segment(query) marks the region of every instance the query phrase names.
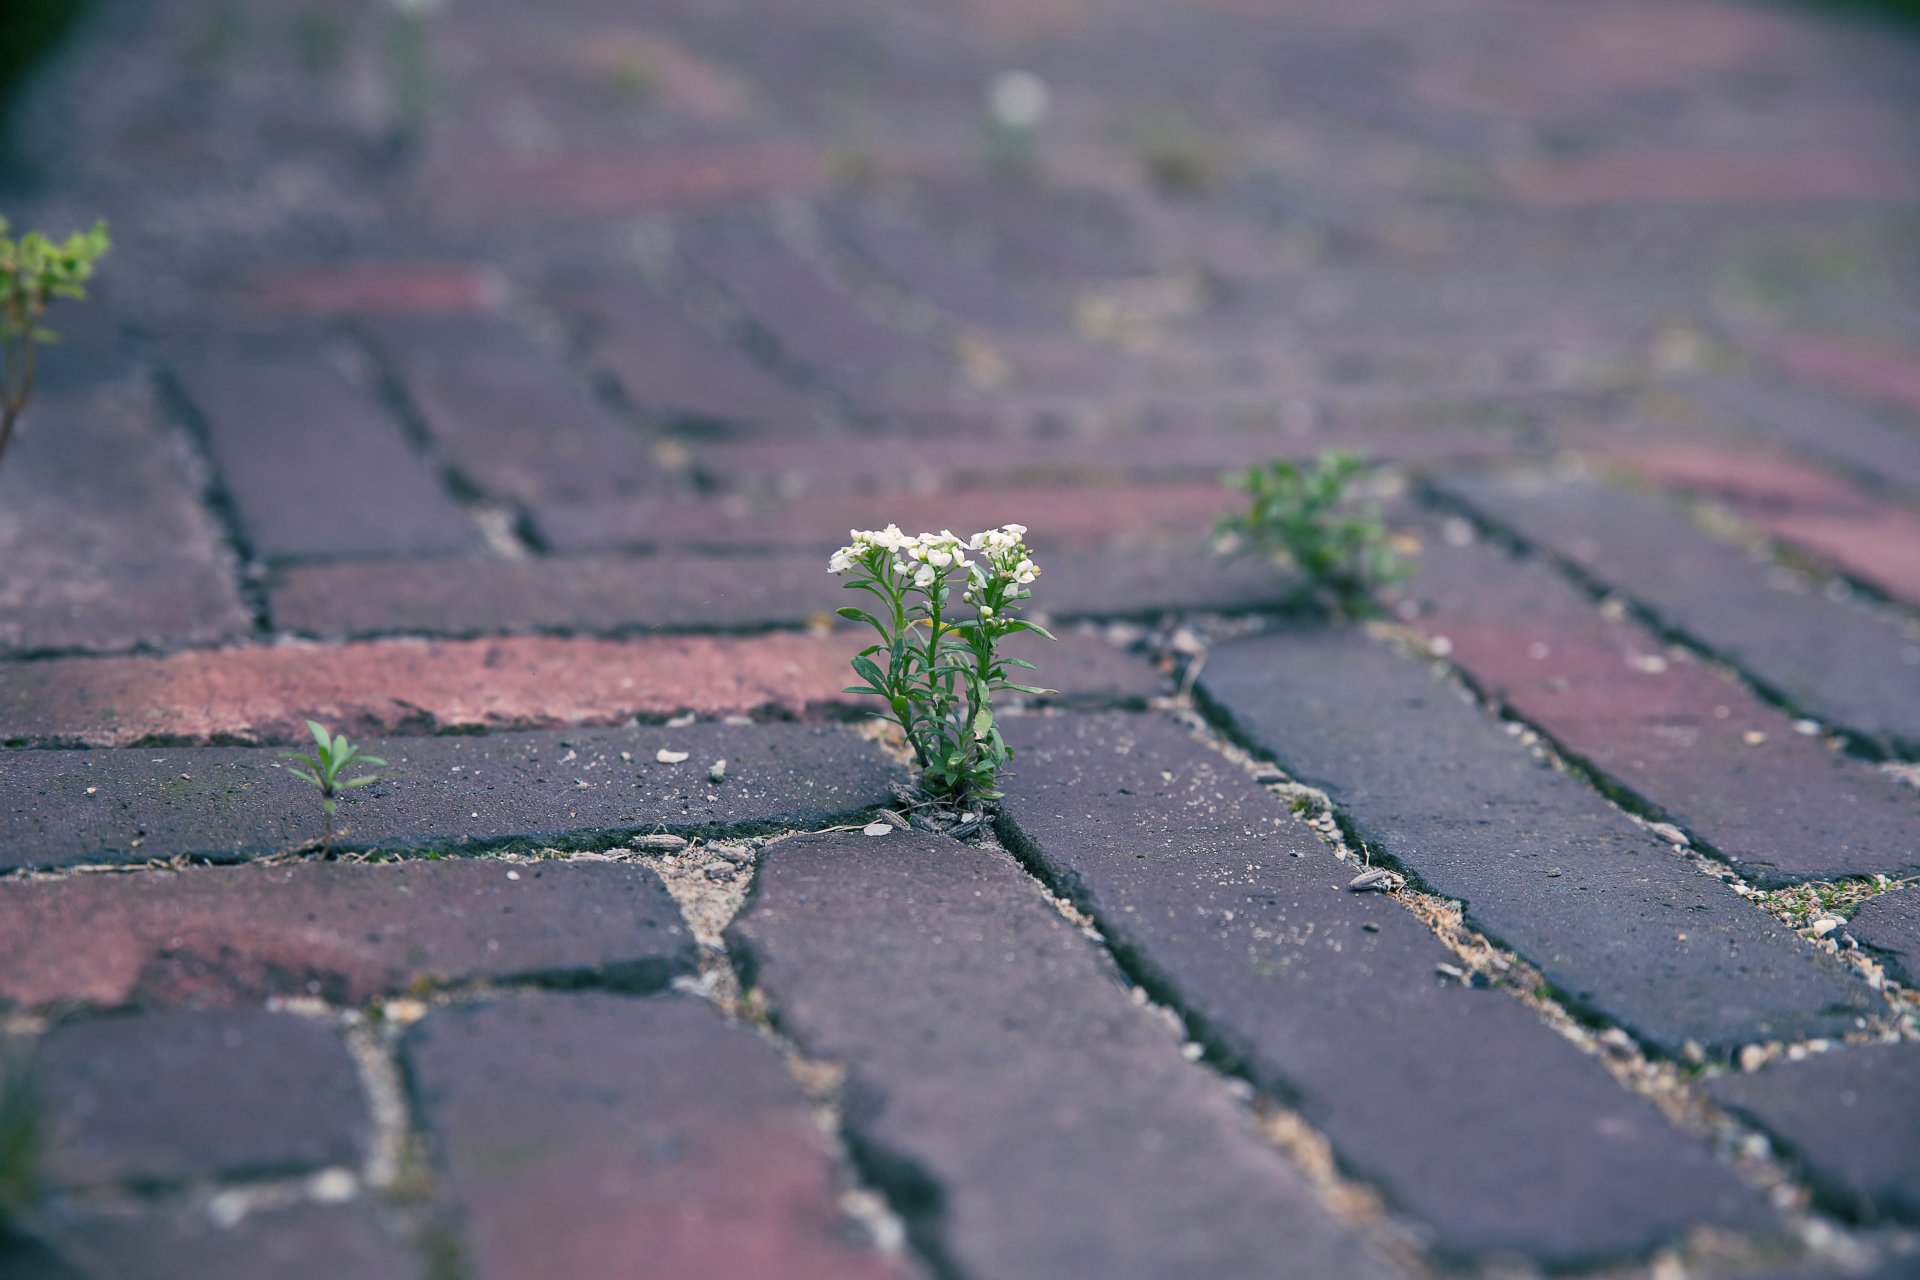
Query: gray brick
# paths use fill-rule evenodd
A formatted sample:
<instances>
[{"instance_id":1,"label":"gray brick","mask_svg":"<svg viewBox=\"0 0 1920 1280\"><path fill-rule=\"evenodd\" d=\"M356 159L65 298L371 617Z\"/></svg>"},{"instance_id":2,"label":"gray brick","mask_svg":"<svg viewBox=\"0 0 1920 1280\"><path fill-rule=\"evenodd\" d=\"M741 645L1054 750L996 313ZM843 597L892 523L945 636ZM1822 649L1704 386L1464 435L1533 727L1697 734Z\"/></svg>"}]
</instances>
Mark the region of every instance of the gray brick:
<instances>
[{"instance_id":1,"label":"gray brick","mask_svg":"<svg viewBox=\"0 0 1920 1280\"><path fill-rule=\"evenodd\" d=\"M505 844L529 846L610 842L632 832L654 830L692 834L723 829L809 827L886 802L896 771L877 750L846 728L784 724L726 726L708 723L679 730L655 726L378 740L363 744L369 753L390 761L381 782L353 793L339 808L342 847L387 850L476 850ZM319 838L322 827L317 797L269 748L174 748L0 753L0 792L12 800L0 813L0 866L51 865L189 855L231 860L288 850ZM710 786L706 765L722 757L730 762L725 782ZM660 748L688 751L691 757L679 766L655 762Z\"/></svg>"},{"instance_id":2,"label":"gray brick","mask_svg":"<svg viewBox=\"0 0 1920 1280\"><path fill-rule=\"evenodd\" d=\"M1760 1198L1511 996L1439 979L1435 966L1457 961L1414 916L1386 897L1343 892L1352 872L1275 799L1173 722L1145 714L1009 720L1008 739L1019 751L1003 814L1009 843L1095 917L1120 954L1206 1028L1219 1047L1328 1134L1344 1167L1381 1183L1391 1201L1423 1221L1444 1253L1466 1257L1520 1253L1558 1268L1640 1253L1703 1224L1748 1231L1776 1225Z\"/></svg>"}]
</instances>

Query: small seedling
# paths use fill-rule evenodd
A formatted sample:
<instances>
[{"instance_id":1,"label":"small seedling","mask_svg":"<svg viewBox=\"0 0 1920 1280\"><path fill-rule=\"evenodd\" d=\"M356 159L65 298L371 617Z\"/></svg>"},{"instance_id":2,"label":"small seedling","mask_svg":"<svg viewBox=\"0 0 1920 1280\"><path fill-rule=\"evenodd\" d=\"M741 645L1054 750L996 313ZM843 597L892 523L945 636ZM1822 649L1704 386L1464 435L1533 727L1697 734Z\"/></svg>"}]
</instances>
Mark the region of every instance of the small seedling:
<instances>
[{"instance_id":1,"label":"small seedling","mask_svg":"<svg viewBox=\"0 0 1920 1280\"><path fill-rule=\"evenodd\" d=\"M309 755L288 751L279 752L282 757L298 761L308 767L292 766L289 771L320 790L326 825L322 848L329 851L335 834L333 822L339 795L346 791L366 786L378 780L378 775L371 773L343 780L341 775L348 765L385 767L386 760L361 754L359 748L351 745L345 735L330 735L327 728L310 719L307 724L318 746L317 754Z\"/></svg>"},{"instance_id":2,"label":"small seedling","mask_svg":"<svg viewBox=\"0 0 1920 1280\"><path fill-rule=\"evenodd\" d=\"M1299 576L1297 595L1346 616L1366 612L1374 590L1404 580L1414 572L1414 565L1399 550L1377 507L1358 496L1356 482L1367 469L1358 457L1329 450L1304 467L1283 459L1252 467L1228 482L1249 496L1247 510L1224 517L1217 526L1216 550L1225 555L1253 555L1280 564Z\"/></svg>"},{"instance_id":3,"label":"small seedling","mask_svg":"<svg viewBox=\"0 0 1920 1280\"><path fill-rule=\"evenodd\" d=\"M387 64L390 96L394 108L394 145L403 147L419 141L426 133L435 93L429 24L446 0L390 0L391 13L387 33Z\"/></svg>"},{"instance_id":4,"label":"small seedling","mask_svg":"<svg viewBox=\"0 0 1920 1280\"><path fill-rule=\"evenodd\" d=\"M837 610L841 617L871 626L880 638L852 659L852 666L865 683L844 691L883 699L880 717L900 726L922 772L921 785L932 799L959 808L968 801L997 799L998 771L1013 757L993 716L993 694L1006 691L1043 695L1047 690L1012 682L1011 669L1032 669L1030 662L998 654L999 641L1022 630L1053 638L1044 628L1015 615L1040 571L1023 542L1026 526L1012 524L962 540L949 531L910 537L893 525L882 531L852 531L852 543L834 554L828 570L850 578L844 589L866 591L879 601L878 613L851 606Z\"/></svg>"},{"instance_id":5,"label":"small seedling","mask_svg":"<svg viewBox=\"0 0 1920 1280\"><path fill-rule=\"evenodd\" d=\"M105 222L98 223L91 231L74 233L62 244L37 231L26 232L16 240L8 237L9 221L0 216L0 456L4 455L16 424L25 409L34 388L37 345L55 342L58 336L41 322L55 298L84 299L86 285L97 263L110 246Z\"/></svg>"}]
</instances>

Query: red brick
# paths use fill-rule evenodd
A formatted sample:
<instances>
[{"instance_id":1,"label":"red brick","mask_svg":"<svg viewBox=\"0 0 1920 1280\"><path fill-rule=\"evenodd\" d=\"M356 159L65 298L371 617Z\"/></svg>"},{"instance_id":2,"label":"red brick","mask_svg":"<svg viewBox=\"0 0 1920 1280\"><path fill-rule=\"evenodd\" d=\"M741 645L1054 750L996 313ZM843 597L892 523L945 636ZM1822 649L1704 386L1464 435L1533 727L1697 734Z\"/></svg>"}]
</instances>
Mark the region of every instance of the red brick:
<instances>
[{"instance_id":1,"label":"red brick","mask_svg":"<svg viewBox=\"0 0 1920 1280\"><path fill-rule=\"evenodd\" d=\"M571 980L592 975L609 984L650 990L694 965L693 943L672 900L650 870L627 863L509 865L484 859L371 866L314 862L280 866L205 867L127 875L79 875L50 880L0 881L0 1002L28 1008L143 1005L244 1006L275 996L316 996L354 1005L421 984L524 979Z\"/></svg>"},{"instance_id":2,"label":"red brick","mask_svg":"<svg viewBox=\"0 0 1920 1280\"><path fill-rule=\"evenodd\" d=\"M487 268L456 262L352 262L329 266L265 272L250 277L236 292L236 299L246 306L265 310L307 314L410 314L465 313L493 309L501 303L503 290L500 279Z\"/></svg>"},{"instance_id":3,"label":"red brick","mask_svg":"<svg viewBox=\"0 0 1920 1280\"><path fill-rule=\"evenodd\" d=\"M1788 335L1767 340L1762 346L1766 354L1795 378L1920 415L1920 353L1889 344L1807 335Z\"/></svg>"},{"instance_id":4,"label":"red brick","mask_svg":"<svg viewBox=\"0 0 1920 1280\"><path fill-rule=\"evenodd\" d=\"M1029 543L1038 548L1135 543L1197 543L1238 499L1220 483L1186 483L1153 485L1068 487L1041 485L923 494L816 494L788 501L768 498L682 499L553 504L534 508L536 521L550 544L566 552L636 546L671 548L781 546L831 549L846 543L850 528L882 528L894 522L913 531L951 529L963 536L1012 522L1030 524Z\"/></svg>"},{"instance_id":5,"label":"red brick","mask_svg":"<svg viewBox=\"0 0 1920 1280\"><path fill-rule=\"evenodd\" d=\"M1697 441L1657 441L1602 448L1603 455L1625 466L1658 486L1703 494L1736 504L1745 509L1770 506L1819 507L1852 506L1862 502L1861 494L1837 478L1780 452Z\"/></svg>"},{"instance_id":6,"label":"red brick","mask_svg":"<svg viewBox=\"0 0 1920 1280\"><path fill-rule=\"evenodd\" d=\"M1615 153L1585 159L1518 163L1503 169L1501 176L1513 193L1528 203L1547 206L1577 206L1618 204L1791 204L1837 202L1897 202L1913 198L1920 190L1908 168L1881 158L1830 151L1748 155L1723 152L1668 151Z\"/></svg>"},{"instance_id":7,"label":"red brick","mask_svg":"<svg viewBox=\"0 0 1920 1280\"><path fill-rule=\"evenodd\" d=\"M291 644L146 657L63 659L0 666L0 741L107 747L149 742L231 742L300 741L308 717L353 735L614 724L633 718L761 713L799 716L825 704L858 705L846 686L851 632L827 633L777 632L754 636L651 636L623 640L522 636L465 641L379 640L332 646ZM1070 701L1140 701L1156 691L1157 676L1146 664L1085 635L1065 631L1057 645L1025 641L1013 650L1041 666L1041 677Z\"/></svg>"},{"instance_id":8,"label":"red brick","mask_svg":"<svg viewBox=\"0 0 1920 1280\"><path fill-rule=\"evenodd\" d=\"M770 1044L745 1027L727 1025L709 1005L679 999L635 1000L596 995L543 995L446 1010L420 1023L409 1035L405 1051L426 1124L435 1136L453 1200L466 1218L466 1254L475 1280L620 1280L643 1275L652 1280L880 1280L902 1276L901 1264L855 1242L835 1198L830 1150L805 1101Z\"/></svg>"}]
</instances>

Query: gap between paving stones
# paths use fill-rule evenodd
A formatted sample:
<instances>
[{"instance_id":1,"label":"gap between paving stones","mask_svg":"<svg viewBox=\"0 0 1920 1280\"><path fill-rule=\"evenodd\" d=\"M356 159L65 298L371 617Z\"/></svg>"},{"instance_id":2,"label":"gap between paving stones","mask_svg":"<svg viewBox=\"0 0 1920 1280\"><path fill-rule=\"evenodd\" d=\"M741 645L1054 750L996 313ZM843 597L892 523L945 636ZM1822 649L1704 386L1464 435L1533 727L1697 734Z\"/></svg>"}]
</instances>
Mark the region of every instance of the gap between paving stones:
<instances>
[{"instance_id":1,"label":"gap between paving stones","mask_svg":"<svg viewBox=\"0 0 1920 1280\"><path fill-rule=\"evenodd\" d=\"M1794 1230L1804 1240L1819 1240L1837 1228L1810 1216L1810 1193L1756 1132L1707 1099L1696 1086L1697 1070L1648 1057L1636 1040L1615 1027L1597 1028L1574 1017L1551 996L1535 968L1463 923L1459 904L1404 885L1385 892L1463 962L1465 969L1441 970L1437 976L1466 985L1493 985L1518 1001L1563 1038L1594 1059L1624 1088L1648 1101L1671 1122L1706 1145L1747 1184L1764 1193L1776 1208L1791 1213ZM1125 979L1177 1019L1217 1071L1269 1099L1279 1082L1256 1070L1210 1021L1196 1014L1175 988L1179 982L1148 959L1106 938L1104 923L1085 914L1088 903L1075 901L1072 887L1058 882L1037 858L1024 833L1014 829L1005 845L1050 894L1064 913L1099 937ZM1221 734L1190 702L1169 699L1160 706L1197 742L1232 765L1303 819L1340 862L1355 872L1365 867L1366 846L1349 842L1336 807L1324 793L1296 781ZM1681 1246L1660 1246L1650 1256L1655 1272L1689 1254L1713 1263L1739 1265L1758 1257L1751 1242L1730 1242L1709 1232ZM1364 1175L1347 1171L1334 1175L1336 1184L1367 1186ZM1341 1167L1335 1148L1317 1138L1329 1170ZM1361 1193L1376 1213L1383 1211L1376 1193L1369 1189Z\"/></svg>"}]
</instances>

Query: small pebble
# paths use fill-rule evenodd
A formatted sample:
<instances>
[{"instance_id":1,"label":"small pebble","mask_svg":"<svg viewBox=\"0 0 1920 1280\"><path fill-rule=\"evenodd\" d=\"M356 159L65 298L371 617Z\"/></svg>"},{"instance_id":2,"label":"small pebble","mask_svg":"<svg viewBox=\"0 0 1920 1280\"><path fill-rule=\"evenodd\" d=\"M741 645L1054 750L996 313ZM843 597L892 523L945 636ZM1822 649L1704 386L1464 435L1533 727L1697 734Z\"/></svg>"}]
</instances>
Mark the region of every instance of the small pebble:
<instances>
[{"instance_id":1,"label":"small pebble","mask_svg":"<svg viewBox=\"0 0 1920 1280\"><path fill-rule=\"evenodd\" d=\"M1384 868L1374 868L1358 874L1348 883L1347 888L1354 892L1395 892L1404 886L1404 878L1392 871Z\"/></svg>"},{"instance_id":2,"label":"small pebble","mask_svg":"<svg viewBox=\"0 0 1920 1280\"><path fill-rule=\"evenodd\" d=\"M1636 1047L1631 1037L1621 1028L1609 1028L1598 1035L1597 1040L1601 1047L1611 1053L1622 1056L1632 1056Z\"/></svg>"},{"instance_id":3,"label":"small pebble","mask_svg":"<svg viewBox=\"0 0 1920 1280\"><path fill-rule=\"evenodd\" d=\"M696 716L690 712L672 718L665 722L667 727L676 728L682 728L695 724Z\"/></svg>"},{"instance_id":4,"label":"small pebble","mask_svg":"<svg viewBox=\"0 0 1920 1280\"><path fill-rule=\"evenodd\" d=\"M1748 1045L1739 1050L1738 1061L1740 1068L1743 1072L1755 1072L1765 1065L1769 1057L1767 1049L1761 1045Z\"/></svg>"},{"instance_id":5,"label":"small pebble","mask_svg":"<svg viewBox=\"0 0 1920 1280\"><path fill-rule=\"evenodd\" d=\"M682 751L673 751L662 747L656 752L655 761L666 764L677 764L683 762L689 758L689 753Z\"/></svg>"},{"instance_id":6,"label":"small pebble","mask_svg":"<svg viewBox=\"0 0 1920 1280\"><path fill-rule=\"evenodd\" d=\"M725 780L727 773L727 761L723 758L710 765L708 771L709 781L716 784Z\"/></svg>"},{"instance_id":7,"label":"small pebble","mask_svg":"<svg viewBox=\"0 0 1920 1280\"><path fill-rule=\"evenodd\" d=\"M890 834L895 830L894 826L885 821L877 821L866 825L862 830L866 836L885 836Z\"/></svg>"},{"instance_id":8,"label":"small pebble","mask_svg":"<svg viewBox=\"0 0 1920 1280\"><path fill-rule=\"evenodd\" d=\"M687 847L688 842L685 838L675 835L662 833L632 836L627 842L632 848L668 852L681 850Z\"/></svg>"},{"instance_id":9,"label":"small pebble","mask_svg":"<svg viewBox=\"0 0 1920 1280\"><path fill-rule=\"evenodd\" d=\"M717 860L707 864L703 869L705 876L711 881L732 881L737 876L737 869L727 861Z\"/></svg>"},{"instance_id":10,"label":"small pebble","mask_svg":"<svg viewBox=\"0 0 1920 1280\"><path fill-rule=\"evenodd\" d=\"M1815 937L1824 938L1841 928L1846 922L1838 916L1827 915L1813 921L1811 929Z\"/></svg>"}]
</instances>

